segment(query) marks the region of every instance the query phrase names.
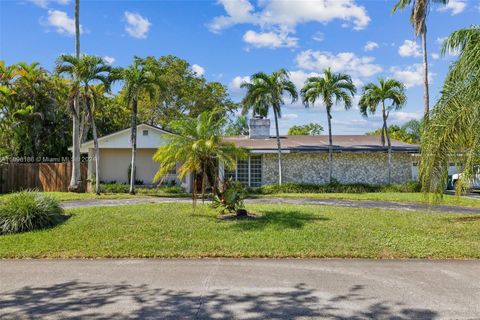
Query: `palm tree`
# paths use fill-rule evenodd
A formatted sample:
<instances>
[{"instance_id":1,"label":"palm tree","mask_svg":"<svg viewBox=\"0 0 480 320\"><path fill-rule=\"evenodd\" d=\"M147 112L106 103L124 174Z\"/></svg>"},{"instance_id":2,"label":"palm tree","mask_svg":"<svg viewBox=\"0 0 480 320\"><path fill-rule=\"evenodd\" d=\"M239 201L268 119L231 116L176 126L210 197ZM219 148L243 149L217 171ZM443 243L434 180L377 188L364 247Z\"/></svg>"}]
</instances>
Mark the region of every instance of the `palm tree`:
<instances>
[{"instance_id":1,"label":"palm tree","mask_svg":"<svg viewBox=\"0 0 480 320\"><path fill-rule=\"evenodd\" d=\"M454 32L445 40L442 50L442 54L451 51L459 53L457 61L452 64L443 86L440 98L432 111L431 118L423 133L421 159L419 168L423 191L442 194L446 185L448 174L447 170L448 162L456 162L462 164L463 172L457 187L457 193L461 192L468 186L468 182L479 172L478 164L480 163L480 137L478 128L480 127L480 26L472 26Z\"/></svg>"},{"instance_id":2,"label":"palm tree","mask_svg":"<svg viewBox=\"0 0 480 320\"><path fill-rule=\"evenodd\" d=\"M284 94L288 94L291 98L292 103L298 99L298 95L294 84L289 79L289 73L285 69L281 69L269 75L262 72L257 73L251 76L251 82L245 82L240 86L247 89L246 95L242 102L245 108L252 108L254 116L259 114L262 118L266 116L270 107L273 109L274 115L278 153L279 185L282 185L282 172L281 149L281 145L279 133L278 120L281 116L281 107L284 103Z\"/></svg>"},{"instance_id":3,"label":"palm tree","mask_svg":"<svg viewBox=\"0 0 480 320\"><path fill-rule=\"evenodd\" d=\"M78 86L78 79L73 75L72 95L70 108L72 115L72 142L73 146L72 151L72 174L70 184L68 189L75 192L80 190L81 181L80 162L81 158L80 151L80 109L78 91L77 84ZM78 61L80 58L80 23L79 19L80 13L79 0L75 0L74 10L75 20L75 56Z\"/></svg>"},{"instance_id":4,"label":"palm tree","mask_svg":"<svg viewBox=\"0 0 480 320\"><path fill-rule=\"evenodd\" d=\"M394 79L387 79L379 78L379 85L372 83L365 85L359 102L360 111L363 116L367 117L368 113L373 114L376 112L378 106L381 105L383 124L381 136L382 145L385 146L385 136L388 144L388 183L391 184L391 166L392 168L391 155L392 151L390 138L388 130L387 121L389 114L392 110L399 110L405 105L406 101L405 86L400 82ZM390 106L386 106L387 101L391 102Z\"/></svg>"},{"instance_id":5,"label":"palm tree","mask_svg":"<svg viewBox=\"0 0 480 320\"><path fill-rule=\"evenodd\" d=\"M218 164L222 162L226 170L235 170L237 158L245 158L247 155L245 150L237 148L234 144L222 141L223 128L226 121L224 117L219 117L215 111L211 112L204 111L198 117L194 118L186 117L183 119L172 122L171 127L177 134L168 136L169 141L158 149L153 158L153 160L160 163L160 167L154 179L156 181L161 181L166 174L180 164L177 171L180 179L182 179L188 174L192 174L194 178L192 195L193 203L195 209L196 177L201 173L202 185L202 197L204 197L205 188L207 178L215 193L218 180Z\"/></svg>"},{"instance_id":6,"label":"palm tree","mask_svg":"<svg viewBox=\"0 0 480 320\"><path fill-rule=\"evenodd\" d=\"M134 60L132 64L129 68L123 70L124 90L127 104L132 108L131 133L132 157L130 171L130 194L135 194L135 172L136 158L137 136L137 121L138 103L139 97L142 93L147 92L152 96L154 95L154 89L157 82L157 78L154 73L150 70L149 65L145 60L134 56Z\"/></svg>"},{"instance_id":7,"label":"palm tree","mask_svg":"<svg viewBox=\"0 0 480 320\"><path fill-rule=\"evenodd\" d=\"M57 71L59 74L66 73L76 78L80 86L83 86L83 93L80 93L85 104L85 110L92 126L92 130L95 152L95 169L96 179L95 192L100 195L100 188L99 184L100 176L99 165L100 157L97 133L95 122L94 109L92 106L92 102L94 105L94 98L91 89L92 84L99 81L108 91L110 87L112 67L106 64L105 63L102 58L88 55L84 55L77 59L76 56L70 55L61 55L57 61Z\"/></svg>"},{"instance_id":8,"label":"palm tree","mask_svg":"<svg viewBox=\"0 0 480 320\"><path fill-rule=\"evenodd\" d=\"M424 77L424 118L427 123L429 116L429 91L428 72L427 49L427 39L426 41L427 28L426 24L427 16L430 10L430 6L431 2L446 5L449 0L399 0L392 9L392 13L394 13L398 10L403 10L412 3L412 9L410 17L410 21L413 27L415 36L421 36L423 61Z\"/></svg>"},{"instance_id":9,"label":"palm tree","mask_svg":"<svg viewBox=\"0 0 480 320\"><path fill-rule=\"evenodd\" d=\"M311 77L307 79L304 86L301 91L302 98L305 108L314 105L319 98L325 104L327 115L329 138L329 168L328 181L330 184L332 180L333 160L333 147L331 123L332 116L331 111L333 104L343 102L346 110L351 109L353 97L356 92L356 89L349 75L340 73L334 73L329 69L324 69L322 77Z\"/></svg>"}]
</instances>

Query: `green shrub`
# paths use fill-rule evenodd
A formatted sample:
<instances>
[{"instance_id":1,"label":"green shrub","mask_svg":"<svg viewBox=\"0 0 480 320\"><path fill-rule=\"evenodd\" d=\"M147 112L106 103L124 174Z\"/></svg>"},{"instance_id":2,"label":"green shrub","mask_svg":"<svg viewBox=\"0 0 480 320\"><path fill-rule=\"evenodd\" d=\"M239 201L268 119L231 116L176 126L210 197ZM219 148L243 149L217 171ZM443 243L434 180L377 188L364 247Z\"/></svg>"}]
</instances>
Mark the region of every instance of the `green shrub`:
<instances>
[{"instance_id":1,"label":"green shrub","mask_svg":"<svg viewBox=\"0 0 480 320\"><path fill-rule=\"evenodd\" d=\"M111 183L105 183L100 185L101 192L106 193L128 193L129 191L129 185L120 183L116 183L115 182Z\"/></svg>"},{"instance_id":2,"label":"green shrub","mask_svg":"<svg viewBox=\"0 0 480 320\"><path fill-rule=\"evenodd\" d=\"M179 186L161 186L157 187L151 187L153 188L142 187L136 188L137 195L138 194L152 195L159 194L181 194L185 192L183 188ZM129 185L120 183L105 183L100 186L102 193L129 193Z\"/></svg>"},{"instance_id":3,"label":"green shrub","mask_svg":"<svg viewBox=\"0 0 480 320\"><path fill-rule=\"evenodd\" d=\"M0 234L16 233L34 230L49 227L58 223L62 220L63 210L60 206L59 202L54 198L38 192L25 191L7 195L0 200Z\"/></svg>"},{"instance_id":4,"label":"green shrub","mask_svg":"<svg viewBox=\"0 0 480 320\"><path fill-rule=\"evenodd\" d=\"M409 182L402 184L394 184L382 186L358 183L352 184L342 184L335 180L328 184L321 185L315 184L285 183L281 185L275 184L262 186L258 188L250 188L248 193L257 194L295 193L363 193L386 192L420 192L420 186L418 182Z\"/></svg>"}]
</instances>

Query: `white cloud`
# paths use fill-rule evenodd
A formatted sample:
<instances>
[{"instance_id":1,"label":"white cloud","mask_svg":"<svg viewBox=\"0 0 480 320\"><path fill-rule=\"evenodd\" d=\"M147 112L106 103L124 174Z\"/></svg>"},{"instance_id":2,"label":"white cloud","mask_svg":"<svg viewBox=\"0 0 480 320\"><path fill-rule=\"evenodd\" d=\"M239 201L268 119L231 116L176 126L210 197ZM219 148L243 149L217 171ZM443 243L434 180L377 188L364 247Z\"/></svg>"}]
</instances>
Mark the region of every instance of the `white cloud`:
<instances>
[{"instance_id":1,"label":"white cloud","mask_svg":"<svg viewBox=\"0 0 480 320\"><path fill-rule=\"evenodd\" d=\"M369 41L365 44L364 49L364 51L373 51L375 49L379 48L379 44L375 42L371 41Z\"/></svg>"},{"instance_id":2,"label":"white cloud","mask_svg":"<svg viewBox=\"0 0 480 320\"><path fill-rule=\"evenodd\" d=\"M357 30L364 29L370 21L370 19L365 8L359 5L353 0L308 0L304 1L290 0L259 0L257 9L249 0L220 0L217 2L224 7L226 15L215 17L208 26L210 31L217 33L228 27L238 24L250 24L261 27L261 31L256 34L267 34L271 37L270 31L274 31L278 35L282 35L291 42L282 41L291 44L282 46L293 46L292 42L296 43L296 39L289 37L289 33L294 33L297 25L302 23L315 22L326 24L334 20L340 20L348 22L347 25L352 27Z\"/></svg>"},{"instance_id":3,"label":"white cloud","mask_svg":"<svg viewBox=\"0 0 480 320\"><path fill-rule=\"evenodd\" d=\"M244 34L243 39L246 43L253 45L255 47L260 48L264 47L268 48L291 47L296 47L298 38L289 37L287 33L263 32L258 33L254 31L250 30Z\"/></svg>"},{"instance_id":4,"label":"white cloud","mask_svg":"<svg viewBox=\"0 0 480 320\"><path fill-rule=\"evenodd\" d=\"M242 83L246 82L250 82L250 77L248 76L235 76L237 77L233 78L229 85L229 88L233 91L239 91Z\"/></svg>"},{"instance_id":5,"label":"white cloud","mask_svg":"<svg viewBox=\"0 0 480 320\"><path fill-rule=\"evenodd\" d=\"M431 55L432 59L437 60L441 57L440 56L438 53L432 53Z\"/></svg>"},{"instance_id":6,"label":"white cloud","mask_svg":"<svg viewBox=\"0 0 480 320\"><path fill-rule=\"evenodd\" d=\"M448 4L446 5L440 5L437 10L437 11L444 12L450 11L451 15L456 15L461 13L465 10L466 6L466 2L463 0L449 0Z\"/></svg>"},{"instance_id":7,"label":"white cloud","mask_svg":"<svg viewBox=\"0 0 480 320\"><path fill-rule=\"evenodd\" d=\"M420 46L414 41L410 40L405 40L403 44L399 47L398 52L400 56L405 57L417 57L421 56Z\"/></svg>"},{"instance_id":8,"label":"white cloud","mask_svg":"<svg viewBox=\"0 0 480 320\"><path fill-rule=\"evenodd\" d=\"M443 43L447 38L448 37L438 37L436 40L437 44L442 45Z\"/></svg>"},{"instance_id":9,"label":"white cloud","mask_svg":"<svg viewBox=\"0 0 480 320\"><path fill-rule=\"evenodd\" d=\"M280 119L280 120L284 120L287 121L297 119L299 117L298 114L293 113L289 113L287 114L283 114L281 118Z\"/></svg>"},{"instance_id":10,"label":"white cloud","mask_svg":"<svg viewBox=\"0 0 480 320\"><path fill-rule=\"evenodd\" d=\"M324 39L325 38L324 33L320 32L316 32L312 37L312 39L318 42L322 42Z\"/></svg>"},{"instance_id":11,"label":"white cloud","mask_svg":"<svg viewBox=\"0 0 480 320\"><path fill-rule=\"evenodd\" d=\"M421 118L422 118L423 114L418 112L414 112L394 111L396 112L391 112L389 116L389 120L390 120L397 123L404 123L411 120L417 120ZM379 117L381 118L380 114Z\"/></svg>"},{"instance_id":12,"label":"white cloud","mask_svg":"<svg viewBox=\"0 0 480 320\"><path fill-rule=\"evenodd\" d=\"M140 15L141 14L125 11L124 15L126 23L125 29L129 35L135 38L141 39L147 37L147 34L151 26L152 25L148 19Z\"/></svg>"},{"instance_id":13,"label":"white cloud","mask_svg":"<svg viewBox=\"0 0 480 320\"><path fill-rule=\"evenodd\" d=\"M32 3L42 8L47 8L50 3L54 3L62 5L65 5L69 3L71 1L69 0L30 0Z\"/></svg>"},{"instance_id":14,"label":"white cloud","mask_svg":"<svg viewBox=\"0 0 480 320\"><path fill-rule=\"evenodd\" d=\"M110 56L106 56L102 57L103 60L106 64L111 65L115 62L115 58Z\"/></svg>"},{"instance_id":15,"label":"white cloud","mask_svg":"<svg viewBox=\"0 0 480 320\"><path fill-rule=\"evenodd\" d=\"M197 64L193 64L191 68L192 68L192 71L196 73L199 76L203 76L205 72L205 69L201 66Z\"/></svg>"},{"instance_id":16,"label":"white cloud","mask_svg":"<svg viewBox=\"0 0 480 320\"><path fill-rule=\"evenodd\" d=\"M393 77L394 78L404 83L407 88L411 88L411 87L423 85L423 68L422 64L413 64L415 65L408 66L402 69L401 67L390 67L390 71ZM434 74L429 72L429 81L431 81Z\"/></svg>"},{"instance_id":17,"label":"white cloud","mask_svg":"<svg viewBox=\"0 0 480 320\"><path fill-rule=\"evenodd\" d=\"M359 57L354 54L356 53L348 52L341 52L335 55L329 52L323 52L310 50L306 50L297 55L296 60L297 65L301 68L307 70L320 72L326 68L330 68L335 72L345 72L357 77L369 77L383 71L380 65L372 63L376 60L372 57Z\"/></svg>"},{"instance_id":18,"label":"white cloud","mask_svg":"<svg viewBox=\"0 0 480 320\"><path fill-rule=\"evenodd\" d=\"M54 28L56 32L61 33L59 34L75 35L75 23L74 19L69 17L66 12L61 11L57 10L48 10L48 15L47 20L42 22L45 26ZM80 24L80 33L83 33L83 28Z\"/></svg>"}]
</instances>

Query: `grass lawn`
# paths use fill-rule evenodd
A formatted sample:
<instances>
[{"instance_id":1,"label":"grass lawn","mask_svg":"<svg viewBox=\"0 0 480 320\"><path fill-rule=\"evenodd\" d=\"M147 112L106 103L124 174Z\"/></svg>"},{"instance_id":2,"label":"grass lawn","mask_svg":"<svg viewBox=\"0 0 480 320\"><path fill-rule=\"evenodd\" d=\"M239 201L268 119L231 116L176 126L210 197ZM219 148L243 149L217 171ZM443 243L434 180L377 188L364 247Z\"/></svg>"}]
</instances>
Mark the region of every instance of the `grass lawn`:
<instances>
[{"instance_id":1,"label":"grass lawn","mask_svg":"<svg viewBox=\"0 0 480 320\"><path fill-rule=\"evenodd\" d=\"M126 199L138 197L140 198L151 197L190 197L190 194L184 193L163 193L159 192L153 193L148 193L140 192L135 195L131 195L127 193L103 193L99 196L94 193L84 193L62 192L47 192L46 194L50 195L56 198L60 201L78 200L101 199ZM0 198L5 195L1 193Z\"/></svg>"},{"instance_id":2,"label":"grass lawn","mask_svg":"<svg viewBox=\"0 0 480 320\"><path fill-rule=\"evenodd\" d=\"M426 203L429 201L423 193L417 193L380 192L376 193L285 193L262 195L256 195L256 197L279 197L302 198L328 198L354 200L376 200L381 201L404 202ZM458 197L453 195L443 195L443 198L437 200L433 203L438 204L472 207L480 208L480 199L475 199L462 197Z\"/></svg>"},{"instance_id":3,"label":"grass lawn","mask_svg":"<svg viewBox=\"0 0 480 320\"><path fill-rule=\"evenodd\" d=\"M67 210L71 217L63 223L53 228L28 233L0 236L0 258L67 258L80 257L84 258L105 257L344 257L369 258L480 258L480 215L439 214L415 212L384 211L376 209L362 209L325 206L255 205L246 207L261 217L255 220L223 221L217 219L217 212L207 207L198 206L197 214L193 215L189 204L148 204L117 207L86 208Z\"/></svg>"}]
</instances>

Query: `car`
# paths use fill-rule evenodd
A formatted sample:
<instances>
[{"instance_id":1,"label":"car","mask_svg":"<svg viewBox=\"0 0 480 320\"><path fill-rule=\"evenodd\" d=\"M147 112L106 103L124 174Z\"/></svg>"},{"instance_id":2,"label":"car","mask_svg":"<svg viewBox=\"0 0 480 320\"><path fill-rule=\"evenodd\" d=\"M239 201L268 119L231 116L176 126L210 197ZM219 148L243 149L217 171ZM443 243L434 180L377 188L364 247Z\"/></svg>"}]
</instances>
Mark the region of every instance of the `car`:
<instances>
[{"instance_id":1,"label":"car","mask_svg":"<svg viewBox=\"0 0 480 320\"><path fill-rule=\"evenodd\" d=\"M467 188L470 189L480 189L480 171L478 172L477 172L473 179L469 183ZM462 176L462 173L452 174L452 184L455 190L456 185L458 181Z\"/></svg>"}]
</instances>

